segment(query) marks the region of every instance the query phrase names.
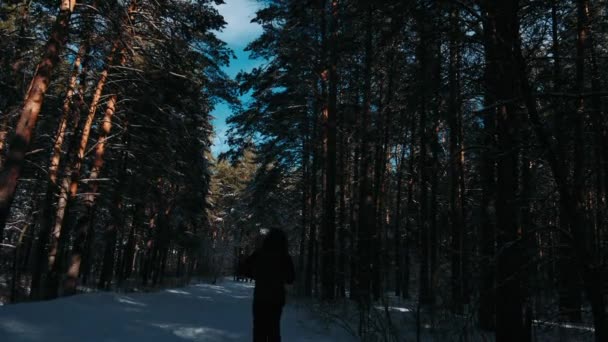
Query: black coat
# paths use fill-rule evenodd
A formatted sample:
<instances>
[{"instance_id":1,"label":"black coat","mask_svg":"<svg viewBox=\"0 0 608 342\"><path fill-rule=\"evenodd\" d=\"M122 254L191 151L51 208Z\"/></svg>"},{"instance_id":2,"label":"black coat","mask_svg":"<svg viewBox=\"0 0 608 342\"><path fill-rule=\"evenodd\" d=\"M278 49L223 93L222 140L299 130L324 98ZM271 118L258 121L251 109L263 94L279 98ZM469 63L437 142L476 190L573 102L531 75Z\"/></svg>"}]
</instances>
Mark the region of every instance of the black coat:
<instances>
[{"instance_id":1,"label":"black coat","mask_svg":"<svg viewBox=\"0 0 608 342\"><path fill-rule=\"evenodd\" d=\"M285 284L292 284L295 279L295 272L292 259L289 254L261 249L255 252L242 263L242 274L255 280L254 299L254 303L264 303L284 305L285 301Z\"/></svg>"}]
</instances>

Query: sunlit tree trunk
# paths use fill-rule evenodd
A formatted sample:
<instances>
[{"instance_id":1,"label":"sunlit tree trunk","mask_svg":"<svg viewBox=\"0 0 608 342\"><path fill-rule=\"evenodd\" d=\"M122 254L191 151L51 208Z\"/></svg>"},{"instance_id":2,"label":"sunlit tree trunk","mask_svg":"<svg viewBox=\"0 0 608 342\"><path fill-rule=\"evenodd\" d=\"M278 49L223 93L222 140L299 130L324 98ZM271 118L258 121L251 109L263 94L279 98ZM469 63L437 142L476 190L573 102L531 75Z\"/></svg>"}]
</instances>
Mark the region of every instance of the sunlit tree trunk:
<instances>
[{"instance_id":1,"label":"sunlit tree trunk","mask_svg":"<svg viewBox=\"0 0 608 342\"><path fill-rule=\"evenodd\" d=\"M38 65L22 108L14 134L10 141L7 158L0 172L0 241L2 241L4 229L7 221L24 160L34 133L36 124L53 71L59 62L61 54L68 38L70 18L76 4L76 0L62 0L60 4L60 10L55 23L51 31L49 40L46 45L42 59Z\"/></svg>"},{"instance_id":2,"label":"sunlit tree trunk","mask_svg":"<svg viewBox=\"0 0 608 342\"><path fill-rule=\"evenodd\" d=\"M85 40L81 45L74 61L72 74L69 81L65 99L63 103L62 114L57 131L55 136L53 148L48 170L48 180L45 198L42 204L42 224L39 232L34 267L33 267L30 296L34 299L38 299L40 295L40 285L42 274L46 270L44 259L50 232L49 217L51 215L55 192L57 187L58 170L63 152L64 141L70 118L74 133L76 133L80 116L79 108L73 107L80 107L80 103L74 103L73 98L76 90L78 78L81 73L85 72L85 68L81 68L83 59L88 52L87 42Z\"/></svg>"},{"instance_id":3,"label":"sunlit tree trunk","mask_svg":"<svg viewBox=\"0 0 608 342\"><path fill-rule=\"evenodd\" d=\"M47 288L49 296L55 297L59 279L58 280L60 270L55 265L56 260L60 255L60 243L66 240L66 231L64 231L64 220L70 201L77 193L79 179L81 167L83 163L91 129L104 88L106 84L110 68L113 64L114 56L116 50L119 43L117 40L113 46L108 57L104 70L102 71L89 107L89 111L83 125L79 145L73 144L69 148L68 154L69 158L66 168L65 175L59 185L59 196L54 217L54 221L49 217L46 218L52 226L50 243L49 247L47 268L49 272Z\"/></svg>"},{"instance_id":4,"label":"sunlit tree trunk","mask_svg":"<svg viewBox=\"0 0 608 342\"><path fill-rule=\"evenodd\" d=\"M30 25L30 9L32 0L24 0L19 4L13 6L22 6L16 15L20 18L14 21L19 21L18 38L12 54L7 53L4 57L7 71L10 70L12 78L11 87L10 91L3 94L6 98L6 102L4 106L6 110L0 122L0 169L5 161L5 150L7 143L8 133L12 125L12 113L16 106L19 105L21 99L27 99L28 93L26 87L26 63L23 54L31 45L27 39L27 30Z\"/></svg>"},{"instance_id":5,"label":"sunlit tree trunk","mask_svg":"<svg viewBox=\"0 0 608 342\"><path fill-rule=\"evenodd\" d=\"M116 56L114 56L120 45L124 44L119 33L113 44L105 68L102 73L91 102L86 120L82 130L81 139L73 161L67 169L66 175L61 182L54 226L51 235L51 243L49 249L49 269L52 273L50 278L49 289L59 287L58 276L61 271L56 259L62 255L68 232L65 223L65 217L69 207L73 202L78 192L81 171L93 121L111 69L114 65L114 60L118 58L117 66L124 66L126 62L126 47L121 47ZM104 121L100 140L97 146L95 163L100 165L93 165L92 175L96 178L103 162L103 155L106 137L103 136L103 131L106 127L111 129L111 118L114 114L117 98L117 94L112 94L108 102L108 108L104 120L109 117L109 121ZM126 29L129 23L133 22L133 14L136 9L137 0L132 0L121 23L121 27Z\"/></svg>"},{"instance_id":6,"label":"sunlit tree trunk","mask_svg":"<svg viewBox=\"0 0 608 342\"><path fill-rule=\"evenodd\" d=\"M76 237L68 266L66 283L64 285L65 291L69 293L75 291L76 281L79 275L83 253L85 253L85 244L87 240L87 234L92 228L93 217L95 209L95 202L99 186L98 180L104 161L104 156L107 142L112 126L112 121L116 110L117 94L113 93L107 101L105 112L95 150L95 157L91 171L88 180L88 191L85 197L85 205L87 212L84 217L84 222L76 228ZM123 55L121 64L125 63Z\"/></svg>"}]
</instances>

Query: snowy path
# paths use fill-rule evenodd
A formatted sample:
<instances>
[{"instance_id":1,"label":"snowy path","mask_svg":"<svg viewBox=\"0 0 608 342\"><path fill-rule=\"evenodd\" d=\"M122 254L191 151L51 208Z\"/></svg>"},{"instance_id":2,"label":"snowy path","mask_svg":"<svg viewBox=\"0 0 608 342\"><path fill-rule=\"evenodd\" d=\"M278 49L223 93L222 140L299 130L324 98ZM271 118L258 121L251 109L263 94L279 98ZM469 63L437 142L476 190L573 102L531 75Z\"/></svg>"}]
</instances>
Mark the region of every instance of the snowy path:
<instances>
[{"instance_id":1,"label":"snowy path","mask_svg":"<svg viewBox=\"0 0 608 342\"><path fill-rule=\"evenodd\" d=\"M5 342L28 341L94 342L143 341L147 342L226 341L251 341L251 305L252 285L227 281L219 285L199 284L180 289L166 290L155 293L133 293L129 294L99 293L80 295L45 302L29 303L0 307L0 341ZM304 342L355 341L340 329L325 330L307 311L288 304L285 309L282 321L283 342Z\"/></svg>"}]
</instances>

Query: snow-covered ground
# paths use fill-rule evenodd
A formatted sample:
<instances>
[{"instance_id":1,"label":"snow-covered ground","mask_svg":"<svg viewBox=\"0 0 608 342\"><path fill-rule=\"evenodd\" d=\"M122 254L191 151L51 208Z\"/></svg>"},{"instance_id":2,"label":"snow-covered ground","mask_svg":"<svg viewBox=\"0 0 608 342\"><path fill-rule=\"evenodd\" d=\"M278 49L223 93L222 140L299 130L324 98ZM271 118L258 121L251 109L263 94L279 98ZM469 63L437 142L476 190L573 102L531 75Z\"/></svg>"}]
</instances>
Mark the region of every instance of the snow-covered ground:
<instances>
[{"instance_id":1,"label":"snow-covered ground","mask_svg":"<svg viewBox=\"0 0 608 342\"><path fill-rule=\"evenodd\" d=\"M171 289L153 293L94 293L62 298L51 301L19 304L0 307L0 342L28 341L63 342L75 341L82 342L94 342L143 341L147 342L224 341L251 341L251 299L254 285L227 281L217 285L200 284L178 289ZM289 303L285 308L281 325L283 341L292 342L306 342L353 341L357 340L338 327L328 328L305 308Z\"/></svg>"}]
</instances>

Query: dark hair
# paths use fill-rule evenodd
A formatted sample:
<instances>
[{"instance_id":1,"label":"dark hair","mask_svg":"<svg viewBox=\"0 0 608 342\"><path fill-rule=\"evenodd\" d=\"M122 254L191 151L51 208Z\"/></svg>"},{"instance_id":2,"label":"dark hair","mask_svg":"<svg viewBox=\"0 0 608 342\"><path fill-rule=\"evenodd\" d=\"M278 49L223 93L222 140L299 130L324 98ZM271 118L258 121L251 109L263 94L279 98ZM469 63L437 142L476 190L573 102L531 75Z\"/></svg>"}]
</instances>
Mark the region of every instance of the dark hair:
<instances>
[{"instance_id":1,"label":"dark hair","mask_svg":"<svg viewBox=\"0 0 608 342\"><path fill-rule=\"evenodd\" d=\"M288 242L286 234L282 230L278 229L271 229L267 234L263 242L262 249L263 250L268 252L288 253Z\"/></svg>"}]
</instances>

